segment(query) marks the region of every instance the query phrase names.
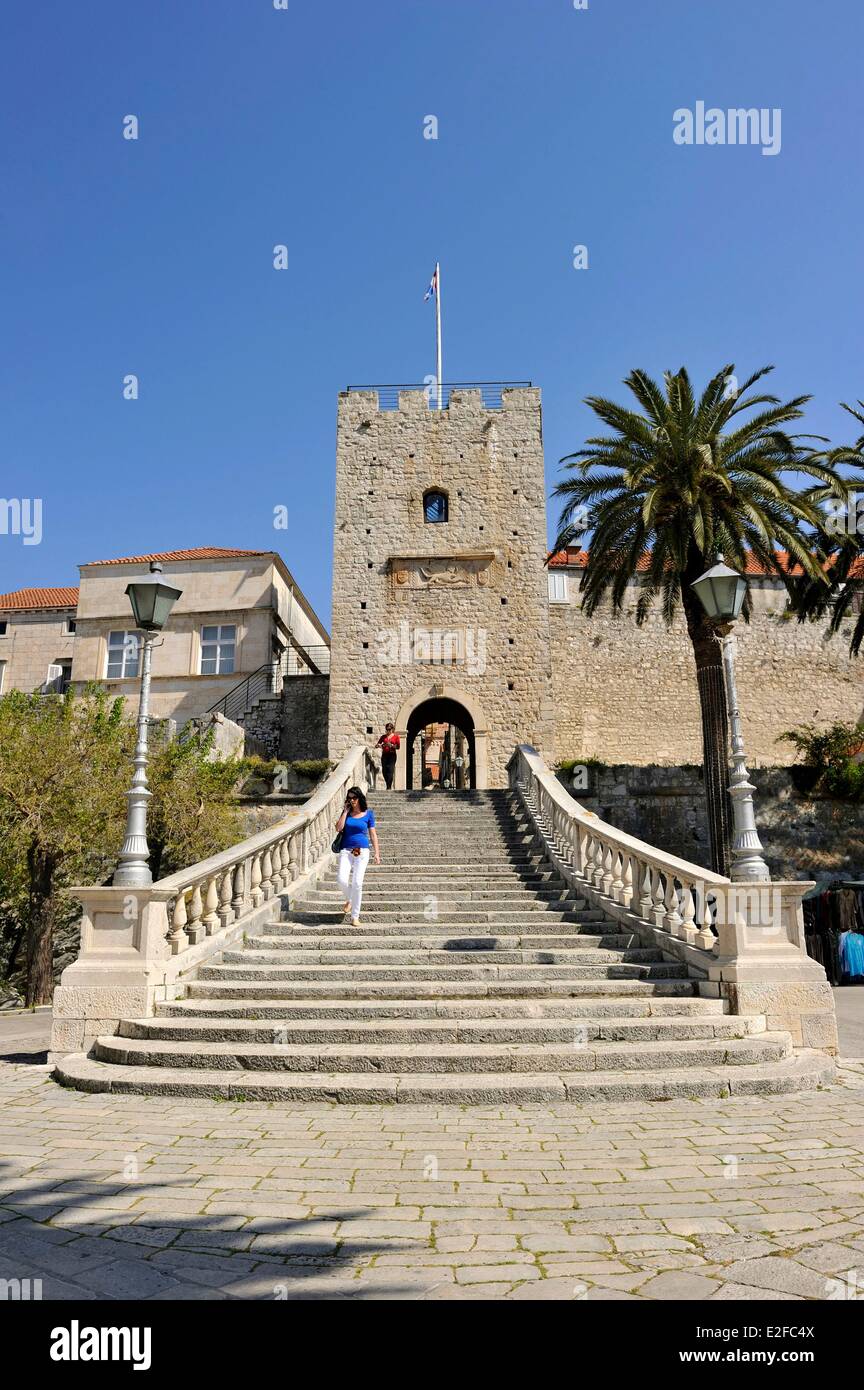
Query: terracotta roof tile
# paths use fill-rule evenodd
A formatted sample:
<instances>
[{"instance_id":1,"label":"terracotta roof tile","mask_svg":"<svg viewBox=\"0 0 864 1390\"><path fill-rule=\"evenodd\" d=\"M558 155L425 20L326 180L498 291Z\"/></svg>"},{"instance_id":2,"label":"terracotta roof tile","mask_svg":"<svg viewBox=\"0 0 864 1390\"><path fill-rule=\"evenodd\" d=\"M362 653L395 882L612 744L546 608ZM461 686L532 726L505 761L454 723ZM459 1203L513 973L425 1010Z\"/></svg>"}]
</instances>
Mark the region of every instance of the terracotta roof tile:
<instances>
[{"instance_id":1,"label":"terracotta roof tile","mask_svg":"<svg viewBox=\"0 0 864 1390\"><path fill-rule=\"evenodd\" d=\"M90 566L106 566L147 563L154 561L164 562L190 560L262 556L274 553L270 551L204 546L202 547L88 562L82 568Z\"/></svg>"},{"instance_id":2,"label":"terracotta roof tile","mask_svg":"<svg viewBox=\"0 0 864 1390\"><path fill-rule=\"evenodd\" d=\"M25 610L59 608L76 608L79 596L79 587L31 587L0 595L0 610Z\"/></svg>"},{"instance_id":3,"label":"terracotta roof tile","mask_svg":"<svg viewBox=\"0 0 864 1390\"><path fill-rule=\"evenodd\" d=\"M565 568L565 567L583 569L587 567L590 552L580 548L570 547L565 550L547 553L547 563L550 569ZM744 573L755 576L771 574L751 552L747 557ZM850 576L855 579L864 578L864 557L854 563ZM784 569L788 567L788 553L784 551L777 551L778 561ZM637 567L637 572L645 572L648 567L648 555L640 557ZM800 575L803 571L798 563L794 562L788 572L794 575Z\"/></svg>"}]
</instances>

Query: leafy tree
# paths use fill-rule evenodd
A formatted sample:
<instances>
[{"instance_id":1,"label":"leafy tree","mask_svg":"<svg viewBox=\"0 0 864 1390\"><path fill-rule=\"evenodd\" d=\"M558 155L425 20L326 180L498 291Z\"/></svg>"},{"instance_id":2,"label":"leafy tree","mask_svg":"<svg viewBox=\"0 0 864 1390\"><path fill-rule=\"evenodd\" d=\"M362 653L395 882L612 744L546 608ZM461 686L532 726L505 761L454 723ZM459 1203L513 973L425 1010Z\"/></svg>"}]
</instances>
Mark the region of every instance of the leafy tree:
<instances>
[{"instance_id":1,"label":"leafy tree","mask_svg":"<svg viewBox=\"0 0 864 1390\"><path fill-rule=\"evenodd\" d=\"M53 992L53 954L57 928L75 922L79 906L61 890L76 883L105 882L113 871L123 841L135 726L125 715L123 699L111 700L97 685L80 695L36 696L14 691L0 699L0 923L6 978L15 969L23 946L26 962L26 1004L49 1003ZM222 763L211 760L211 736L196 734L188 738L155 745L147 771L152 795L148 808L148 835L154 879L210 855L242 838L241 813L231 802L232 792L245 767L241 761Z\"/></svg>"},{"instance_id":2,"label":"leafy tree","mask_svg":"<svg viewBox=\"0 0 864 1390\"><path fill-rule=\"evenodd\" d=\"M151 870L155 879L214 854L242 838L240 813L230 799L249 766L240 758L218 761L211 758L213 733L206 731L167 741L155 750L148 768L148 781L152 796L148 809L148 838Z\"/></svg>"},{"instance_id":3,"label":"leafy tree","mask_svg":"<svg viewBox=\"0 0 864 1390\"><path fill-rule=\"evenodd\" d=\"M122 844L125 813L123 794L132 749L131 728L123 719L123 700L110 701L103 691L92 690L82 697L28 695L14 690L0 700L0 839L2 843L3 899L10 913L18 916L18 940L23 936L26 956L26 1004L35 1005L49 1002L53 992L53 945L56 926L71 910L61 897L61 889L78 881L102 882Z\"/></svg>"},{"instance_id":4,"label":"leafy tree","mask_svg":"<svg viewBox=\"0 0 864 1390\"><path fill-rule=\"evenodd\" d=\"M864 581L864 513L857 504L864 506L864 473L843 476L845 496L838 500L834 488L819 486L810 490L811 499L823 505L821 531L826 558L825 573L828 584L805 577L794 586L793 599L800 621L823 617L830 612L829 632L836 635L847 618L854 616ZM854 443L828 451L822 456L834 469L846 466L864 468L864 433ZM851 633L849 650L852 656L859 655L864 639L864 603L860 603ZM841 402L842 406L860 425L864 425L864 401L858 401L859 410Z\"/></svg>"},{"instance_id":5,"label":"leafy tree","mask_svg":"<svg viewBox=\"0 0 864 1390\"><path fill-rule=\"evenodd\" d=\"M818 457L785 427L802 417L807 395L787 401L751 390L773 368L764 366L737 388L732 365L725 366L710 380L697 401L686 369L665 374L662 387L641 369L624 379L639 410L593 395L586 402L609 430L561 461L569 475L553 491L563 502L556 548L568 547L587 527L592 530L589 560L581 581L583 609L590 615L607 596L615 612L622 610L630 581L642 581L635 621L643 624L658 597L667 626L682 608L694 656L702 717L704 767L714 870L729 873L727 710L719 639L690 585L719 554L744 573L751 555L769 572L787 579L777 547L784 549L814 581L822 579L811 532L820 523L816 501L787 482L783 474L796 469L816 478L827 490L840 487L832 464Z\"/></svg>"}]
</instances>

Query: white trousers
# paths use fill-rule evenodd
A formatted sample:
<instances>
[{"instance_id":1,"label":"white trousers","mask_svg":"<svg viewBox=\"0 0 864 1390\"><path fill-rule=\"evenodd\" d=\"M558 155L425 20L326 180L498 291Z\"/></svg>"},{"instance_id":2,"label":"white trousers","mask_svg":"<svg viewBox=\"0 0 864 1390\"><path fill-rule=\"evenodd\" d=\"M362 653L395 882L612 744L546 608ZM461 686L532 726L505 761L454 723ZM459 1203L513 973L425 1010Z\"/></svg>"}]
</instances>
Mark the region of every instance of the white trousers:
<instances>
[{"instance_id":1,"label":"white trousers","mask_svg":"<svg viewBox=\"0 0 864 1390\"><path fill-rule=\"evenodd\" d=\"M356 857L350 850L340 850L337 875L339 886L350 904L350 915L352 919L359 919L362 896L362 886L370 855L370 849L364 847Z\"/></svg>"}]
</instances>

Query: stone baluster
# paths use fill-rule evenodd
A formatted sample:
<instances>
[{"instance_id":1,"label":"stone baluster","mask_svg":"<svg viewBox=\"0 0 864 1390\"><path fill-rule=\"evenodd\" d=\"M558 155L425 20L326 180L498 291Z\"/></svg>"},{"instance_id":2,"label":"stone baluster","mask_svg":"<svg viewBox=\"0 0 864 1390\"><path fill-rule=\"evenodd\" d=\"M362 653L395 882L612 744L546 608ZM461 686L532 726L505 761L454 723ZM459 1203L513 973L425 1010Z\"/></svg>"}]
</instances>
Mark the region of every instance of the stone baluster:
<instances>
[{"instance_id":1,"label":"stone baluster","mask_svg":"<svg viewBox=\"0 0 864 1390\"><path fill-rule=\"evenodd\" d=\"M714 913L707 894L701 885L698 890L701 901L701 911L698 915L701 919L701 925L697 931L694 944L698 947L707 950L714 950L717 943L717 938L713 929Z\"/></svg>"},{"instance_id":2,"label":"stone baluster","mask_svg":"<svg viewBox=\"0 0 864 1390\"><path fill-rule=\"evenodd\" d=\"M295 881L302 872L303 842L302 832L292 834L289 843L289 878L291 882Z\"/></svg>"},{"instance_id":3,"label":"stone baluster","mask_svg":"<svg viewBox=\"0 0 864 1390\"><path fill-rule=\"evenodd\" d=\"M621 852L616 850L613 859L613 876L611 886L611 895L614 902L618 904L622 903L622 894L624 886L624 881L623 877L624 869L624 857Z\"/></svg>"},{"instance_id":4,"label":"stone baluster","mask_svg":"<svg viewBox=\"0 0 864 1390\"><path fill-rule=\"evenodd\" d=\"M203 904L200 881L195 883L192 893L189 910L189 920L186 930L187 939L191 945L196 945L201 938L207 933L203 923Z\"/></svg>"},{"instance_id":5,"label":"stone baluster","mask_svg":"<svg viewBox=\"0 0 864 1390\"><path fill-rule=\"evenodd\" d=\"M596 839L590 831L586 833L585 846L584 875L586 882L593 887L596 865Z\"/></svg>"},{"instance_id":6,"label":"stone baluster","mask_svg":"<svg viewBox=\"0 0 864 1390\"><path fill-rule=\"evenodd\" d=\"M274 894L273 873L273 861L271 849L269 847L265 849L262 859L261 871L262 875L261 886L265 901L272 898Z\"/></svg>"},{"instance_id":7,"label":"stone baluster","mask_svg":"<svg viewBox=\"0 0 864 1390\"><path fill-rule=\"evenodd\" d=\"M602 841L599 836L595 835L594 841L592 883L596 890L602 891L604 846Z\"/></svg>"},{"instance_id":8,"label":"stone baluster","mask_svg":"<svg viewBox=\"0 0 864 1390\"><path fill-rule=\"evenodd\" d=\"M624 855L624 871L619 902L630 911L634 895L634 856L629 852Z\"/></svg>"},{"instance_id":9,"label":"stone baluster","mask_svg":"<svg viewBox=\"0 0 864 1390\"><path fill-rule=\"evenodd\" d=\"M246 861L241 860L235 865L233 877L234 881L234 888L232 900L232 908L234 912L234 920L238 919L245 913L246 885Z\"/></svg>"},{"instance_id":10,"label":"stone baluster","mask_svg":"<svg viewBox=\"0 0 864 1390\"><path fill-rule=\"evenodd\" d=\"M665 911L662 924L665 930L673 937L678 937L680 928L682 923L675 877L673 874L666 874L666 892L664 902Z\"/></svg>"},{"instance_id":11,"label":"stone baluster","mask_svg":"<svg viewBox=\"0 0 864 1390\"><path fill-rule=\"evenodd\" d=\"M663 928L665 915L665 893L664 876L659 870L655 870L652 875L653 897L653 905L651 911L651 919L657 928Z\"/></svg>"},{"instance_id":12,"label":"stone baluster","mask_svg":"<svg viewBox=\"0 0 864 1390\"><path fill-rule=\"evenodd\" d=\"M695 944L696 938L694 886L686 882L682 882L683 891L682 912L682 924L679 931L679 936L690 945Z\"/></svg>"},{"instance_id":13,"label":"stone baluster","mask_svg":"<svg viewBox=\"0 0 864 1390\"><path fill-rule=\"evenodd\" d=\"M169 937L172 955L177 955L189 945L185 933L185 927L187 922L186 899L187 889L178 892L175 899L172 915L172 927Z\"/></svg>"},{"instance_id":14,"label":"stone baluster","mask_svg":"<svg viewBox=\"0 0 864 1390\"><path fill-rule=\"evenodd\" d=\"M648 922L652 921L653 901L653 867L647 862L637 861L637 865L641 872L641 879L639 887L638 914L643 921Z\"/></svg>"},{"instance_id":15,"label":"stone baluster","mask_svg":"<svg viewBox=\"0 0 864 1390\"><path fill-rule=\"evenodd\" d=\"M206 934L211 937L219 928L220 924L219 906L218 875L214 874L208 879L204 905L205 909L204 923Z\"/></svg>"},{"instance_id":16,"label":"stone baluster","mask_svg":"<svg viewBox=\"0 0 864 1390\"><path fill-rule=\"evenodd\" d=\"M264 893L261 886L262 882L261 863L261 854L254 854L251 860L250 894L251 904L253 908L258 907L264 900Z\"/></svg>"},{"instance_id":17,"label":"stone baluster","mask_svg":"<svg viewBox=\"0 0 864 1390\"><path fill-rule=\"evenodd\" d=\"M278 894L284 886L282 852L283 840L277 840L272 847L272 881L274 894Z\"/></svg>"},{"instance_id":18,"label":"stone baluster","mask_svg":"<svg viewBox=\"0 0 864 1390\"><path fill-rule=\"evenodd\" d=\"M576 851L575 868L577 873L584 878L586 874L587 853L589 837L586 829L581 825L577 824L575 832L576 846Z\"/></svg>"},{"instance_id":19,"label":"stone baluster","mask_svg":"<svg viewBox=\"0 0 864 1390\"><path fill-rule=\"evenodd\" d=\"M219 917L222 927L228 926L234 919L234 912L232 900L234 873L233 868L229 867L222 874L219 893Z\"/></svg>"},{"instance_id":20,"label":"stone baluster","mask_svg":"<svg viewBox=\"0 0 864 1390\"><path fill-rule=\"evenodd\" d=\"M613 852L611 844L607 843L605 847L603 858L603 871L600 886L604 895L609 896L610 894L613 882Z\"/></svg>"}]
</instances>

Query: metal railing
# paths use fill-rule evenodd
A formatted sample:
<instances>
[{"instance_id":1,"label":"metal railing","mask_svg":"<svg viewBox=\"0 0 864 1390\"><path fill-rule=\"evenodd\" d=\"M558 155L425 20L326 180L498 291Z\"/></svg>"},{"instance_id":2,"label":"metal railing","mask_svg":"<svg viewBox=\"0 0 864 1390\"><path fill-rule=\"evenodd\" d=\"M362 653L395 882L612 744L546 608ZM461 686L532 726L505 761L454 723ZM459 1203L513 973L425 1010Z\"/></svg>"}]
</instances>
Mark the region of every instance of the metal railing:
<instances>
[{"instance_id":1,"label":"metal railing","mask_svg":"<svg viewBox=\"0 0 864 1390\"><path fill-rule=\"evenodd\" d=\"M280 694L286 677L298 675L327 675L330 670L330 648L325 644L302 647L297 643L288 647L279 660L267 662L245 677L208 709L207 713L220 713L226 718L239 723L257 700L265 696Z\"/></svg>"},{"instance_id":2,"label":"metal railing","mask_svg":"<svg viewBox=\"0 0 864 1390\"><path fill-rule=\"evenodd\" d=\"M488 409L500 409L502 405L502 392L507 389L532 388L532 381L522 380L518 381L494 381L450 382L442 383L441 398L442 408L447 408L453 391L480 390L482 405ZM378 397L378 408L382 410L398 410L400 391L424 391L430 409L437 409L437 383L428 381L417 383L357 385L350 385L346 388L348 393L367 392L376 392Z\"/></svg>"}]
</instances>

